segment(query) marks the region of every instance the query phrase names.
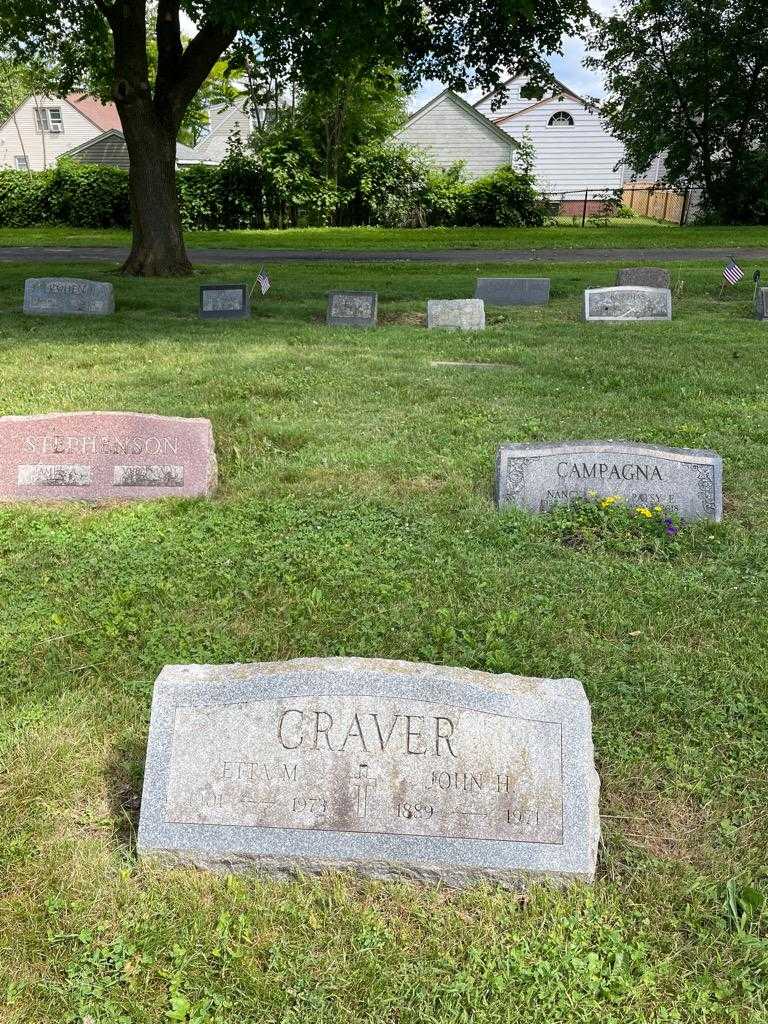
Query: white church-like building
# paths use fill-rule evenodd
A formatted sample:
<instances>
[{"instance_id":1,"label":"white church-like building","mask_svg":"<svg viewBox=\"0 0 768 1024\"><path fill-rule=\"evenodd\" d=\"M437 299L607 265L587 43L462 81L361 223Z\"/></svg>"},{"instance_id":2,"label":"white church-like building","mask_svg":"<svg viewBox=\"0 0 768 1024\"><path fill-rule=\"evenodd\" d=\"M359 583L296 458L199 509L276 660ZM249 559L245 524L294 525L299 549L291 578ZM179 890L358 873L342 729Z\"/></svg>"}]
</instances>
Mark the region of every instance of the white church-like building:
<instances>
[{"instance_id":1,"label":"white church-like building","mask_svg":"<svg viewBox=\"0 0 768 1024\"><path fill-rule=\"evenodd\" d=\"M514 162L514 150L523 137L530 138L535 150L534 174L539 191L575 201L586 191L621 189L624 176L622 146L602 125L597 111L560 81L538 101L520 95L527 79L519 77L506 81L506 96L494 111L494 93L487 94L471 105L448 88L414 113L395 137L423 151L438 165L444 168L463 160L468 175L478 177L498 167Z\"/></svg>"}]
</instances>

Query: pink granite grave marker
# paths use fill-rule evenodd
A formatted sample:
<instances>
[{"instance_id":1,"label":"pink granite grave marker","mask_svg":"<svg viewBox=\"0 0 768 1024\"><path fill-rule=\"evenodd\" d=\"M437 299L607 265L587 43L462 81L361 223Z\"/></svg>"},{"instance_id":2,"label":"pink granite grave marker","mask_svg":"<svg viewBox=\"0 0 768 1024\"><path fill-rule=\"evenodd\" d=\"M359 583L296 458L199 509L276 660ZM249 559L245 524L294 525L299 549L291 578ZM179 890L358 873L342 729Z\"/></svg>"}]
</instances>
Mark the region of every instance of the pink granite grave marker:
<instances>
[{"instance_id":1,"label":"pink granite grave marker","mask_svg":"<svg viewBox=\"0 0 768 1024\"><path fill-rule=\"evenodd\" d=\"M0 417L0 502L84 500L88 501L153 499L170 496L183 497L207 496L215 491L217 480L217 466L212 428L210 420L125 412L79 412Z\"/></svg>"}]
</instances>

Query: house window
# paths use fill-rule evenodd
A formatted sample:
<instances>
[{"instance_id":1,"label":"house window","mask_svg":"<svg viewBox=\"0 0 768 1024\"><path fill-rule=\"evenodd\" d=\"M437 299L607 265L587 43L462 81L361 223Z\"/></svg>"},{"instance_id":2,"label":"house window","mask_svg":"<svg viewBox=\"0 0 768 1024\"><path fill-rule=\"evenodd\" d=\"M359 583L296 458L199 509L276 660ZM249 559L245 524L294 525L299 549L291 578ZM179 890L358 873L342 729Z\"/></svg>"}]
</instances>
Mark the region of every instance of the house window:
<instances>
[{"instance_id":1,"label":"house window","mask_svg":"<svg viewBox=\"0 0 768 1024\"><path fill-rule=\"evenodd\" d=\"M35 119L35 123L37 132L46 132L54 134L63 133L63 121L60 107L34 107Z\"/></svg>"},{"instance_id":2,"label":"house window","mask_svg":"<svg viewBox=\"0 0 768 1024\"><path fill-rule=\"evenodd\" d=\"M558 111L548 120L548 126L555 127L560 127L573 126L574 122L573 117L565 111Z\"/></svg>"},{"instance_id":3,"label":"house window","mask_svg":"<svg viewBox=\"0 0 768 1024\"><path fill-rule=\"evenodd\" d=\"M17 170L29 170L28 160L25 155L18 156L18 154L15 158L15 166Z\"/></svg>"}]
</instances>

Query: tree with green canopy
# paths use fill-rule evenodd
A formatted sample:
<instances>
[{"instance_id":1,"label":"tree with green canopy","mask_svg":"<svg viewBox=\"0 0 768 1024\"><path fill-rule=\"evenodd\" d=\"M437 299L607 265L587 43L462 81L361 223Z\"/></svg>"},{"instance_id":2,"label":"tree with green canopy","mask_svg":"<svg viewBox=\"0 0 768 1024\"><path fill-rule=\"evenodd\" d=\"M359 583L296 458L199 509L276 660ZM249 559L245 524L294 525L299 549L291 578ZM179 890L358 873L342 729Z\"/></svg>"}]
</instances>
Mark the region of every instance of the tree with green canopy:
<instances>
[{"instance_id":1,"label":"tree with green canopy","mask_svg":"<svg viewBox=\"0 0 768 1024\"><path fill-rule=\"evenodd\" d=\"M558 51L563 33L576 33L588 13L588 0L484 0L470 5L462 0L390 0L283 0L279 5L258 0L158 0L155 12L145 0L4 0L0 8L0 50L11 50L18 59L33 56L61 69L60 89L69 89L86 80L109 81L129 152L133 245L123 271L141 275L171 275L191 272L183 241L175 183L175 145L184 116L216 63L227 57L236 41L255 54L274 79L289 69L289 78L308 87L341 79L349 68L385 66L398 70L407 88L425 79L437 79L462 92L474 86L496 88L510 70L546 83L550 73L544 54ZM152 78L148 56L148 25L154 17L157 54L156 74ZM196 32L184 46L182 13L196 26Z\"/></svg>"},{"instance_id":2,"label":"tree with green canopy","mask_svg":"<svg viewBox=\"0 0 768 1024\"><path fill-rule=\"evenodd\" d=\"M624 0L614 15L600 22L590 42L598 54L588 63L603 72L609 96L600 109L612 133L623 142L630 165L642 172L658 154L664 154L665 178L671 185L701 187L703 211L726 223L768 223L768 8L748 0Z\"/></svg>"}]
</instances>

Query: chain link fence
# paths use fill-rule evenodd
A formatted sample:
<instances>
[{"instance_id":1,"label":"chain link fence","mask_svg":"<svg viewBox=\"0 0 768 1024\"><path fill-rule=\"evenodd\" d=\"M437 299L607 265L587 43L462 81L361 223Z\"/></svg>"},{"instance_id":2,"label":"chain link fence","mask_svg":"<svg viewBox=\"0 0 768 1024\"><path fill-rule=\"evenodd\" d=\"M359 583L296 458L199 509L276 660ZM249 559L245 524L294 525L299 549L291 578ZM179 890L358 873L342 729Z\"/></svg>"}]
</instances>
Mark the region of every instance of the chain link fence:
<instances>
[{"instance_id":1,"label":"chain link fence","mask_svg":"<svg viewBox=\"0 0 768 1024\"><path fill-rule=\"evenodd\" d=\"M576 224L610 224L632 219L631 209L636 216L652 220L683 225L690 222L698 206L699 189L678 190L654 183L642 182L629 182L617 189L591 188L573 190L542 192L540 196L547 206L549 215L560 220L569 220Z\"/></svg>"}]
</instances>

